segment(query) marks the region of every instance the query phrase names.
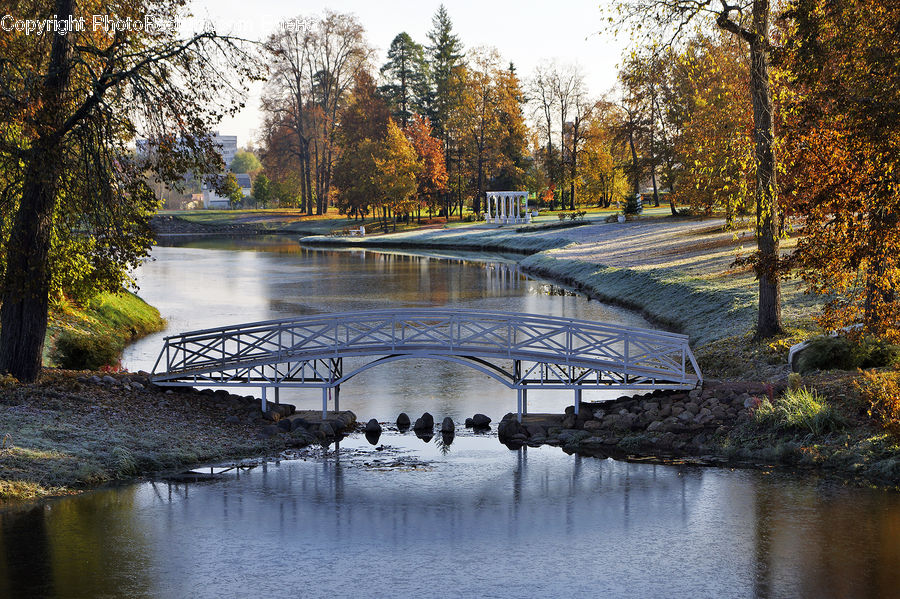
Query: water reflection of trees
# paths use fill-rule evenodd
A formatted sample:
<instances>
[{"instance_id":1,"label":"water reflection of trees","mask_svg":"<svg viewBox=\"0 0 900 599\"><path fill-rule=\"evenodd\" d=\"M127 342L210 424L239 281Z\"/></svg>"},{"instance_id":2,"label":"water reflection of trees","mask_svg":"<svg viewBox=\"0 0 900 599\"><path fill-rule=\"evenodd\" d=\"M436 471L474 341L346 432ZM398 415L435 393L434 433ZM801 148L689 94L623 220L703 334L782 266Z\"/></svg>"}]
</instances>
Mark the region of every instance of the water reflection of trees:
<instances>
[{"instance_id":1,"label":"water reflection of trees","mask_svg":"<svg viewBox=\"0 0 900 599\"><path fill-rule=\"evenodd\" d=\"M52 501L21 512L0 512L0 550L3 554L0 565L0 596L17 597L58 597L145 596L157 594L148 563L152 540L141 517L137 495L139 486L130 486L120 489L101 490L79 497Z\"/></svg>"},{"instance_id":2,"label":"water reflection of trees","mask_svg":"<svg viewBox=\"0 0 900 599\"><path fill-rule=\"evenodd\" d=\"M754 484L754 596L759 597L787 596L810 597L894 597L900 585L900 504L896 495L872 490L842 488L833 483L779 477L770 484Z\"/></svg>"}]
</instances>

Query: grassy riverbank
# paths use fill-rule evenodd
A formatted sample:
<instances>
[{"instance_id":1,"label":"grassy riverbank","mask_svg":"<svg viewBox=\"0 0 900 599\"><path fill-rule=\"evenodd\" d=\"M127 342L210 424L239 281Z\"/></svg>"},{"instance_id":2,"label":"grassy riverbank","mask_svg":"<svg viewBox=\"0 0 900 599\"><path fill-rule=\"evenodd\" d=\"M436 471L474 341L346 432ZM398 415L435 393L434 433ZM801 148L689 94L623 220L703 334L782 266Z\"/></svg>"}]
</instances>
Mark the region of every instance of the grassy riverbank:
<instances>
[{"instance_id":1,"label":"grassy riverbank","mask_svg":"<svg viewBox=\"0 0 900 599\"><path fill-rule=\"evenodd\" d=\"M787 332L779 338L759 345L747 339L755 323L757 306L757 284L749 269L731 267L736 256L748 254L755 244L751 231L724 231L720 219L667 218L660 215L622 224L593 221L568 229L551 229L541 225L497 228L482 225L448 230L431 230L353 239L321 236L302 238L301 243L317 246L486 250L521 253L524 271L582 290L590 297L636 310L657 326L689 335L704 368L713 377L734 377L787 376L786 368L768 368L786 363L787 347L796 340L812 334L812 316L819 300L804 294L798 281L789 279L783 286L784 311ZM739 350L743 369L733 367L735 360L722 360L723 351ZM790 249L795 240L787 239L783 247Z\"/></svg>"},{"instance_id":2,"label":"grassy riverbank","mask_svg":"<svg viewBox=\"0 0 900 599\"><path fill-rule=\"evenodd\" d=\"M131 292L123 291L117 294L102 293L83 303L77 303L64 298L56 301L51 310L45 347L44 363L50 366L78 369L98 369L105 366L115 366L126 345L134 340L163 329L166 323L156 308L148 304Z\"/></svg>"},{"instance_id":3,"label":"grassy riverbank","mask_svg":"<svg viewBox=\"0 0 900 599\"><path fill-rule=\"evenodd\" d=\"M155 388L142 375L81 372L46 369L39 382L24 385L10 379L0 379L0 500L33 499L51 495L69 494L104 483L195 466L202 463L272 454L284 449L293 440L295 445L307 445L311 440L304 431L297 431L293 436L260 434L261 427L267 423L261 416L258 399L208 392L176 392Z\"/></svg>"}]
</instances>

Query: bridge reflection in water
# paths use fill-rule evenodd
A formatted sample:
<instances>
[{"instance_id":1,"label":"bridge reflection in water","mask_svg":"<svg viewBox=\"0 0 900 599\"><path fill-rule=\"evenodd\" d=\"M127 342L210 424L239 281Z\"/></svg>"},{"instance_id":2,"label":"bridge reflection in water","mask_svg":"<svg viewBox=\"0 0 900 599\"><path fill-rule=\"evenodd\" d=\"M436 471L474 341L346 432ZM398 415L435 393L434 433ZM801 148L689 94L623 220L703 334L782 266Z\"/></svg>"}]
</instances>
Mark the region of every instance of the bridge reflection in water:
<instances>
[{"instance_id":1,"label":"bridge reflection in water","mask_svg":"<svg viewBox=\"0 0 900 599\"><path fill-rule=\"evenodd\" d=\"M252 323L188 332L166 338L151 379L158 385L236 387L261 387L264 411L267 389L274 389L276 403L280 387L322 388L322 416L326 419L330 390L334 390L334 409L338 411L340 385L359 373L384 363L408 359L435 359L468 365L516 390L518 417L527 412L528 389L573 389L577 414L583 389L621 389L625 390L690 389L702 383L702 375L685 335L631 327L542 315L436 308L348 312ZM372 359L346 372L343 367L344 357L363 357Z\"/></svg>"}]
</instances>

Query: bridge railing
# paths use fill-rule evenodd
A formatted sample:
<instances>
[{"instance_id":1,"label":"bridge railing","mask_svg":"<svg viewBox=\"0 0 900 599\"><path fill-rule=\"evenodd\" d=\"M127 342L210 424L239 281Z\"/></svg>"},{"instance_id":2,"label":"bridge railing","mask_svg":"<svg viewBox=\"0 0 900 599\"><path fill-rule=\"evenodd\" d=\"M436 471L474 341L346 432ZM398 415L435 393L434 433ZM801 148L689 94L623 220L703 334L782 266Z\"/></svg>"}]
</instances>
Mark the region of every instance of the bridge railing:
<instances>
[{"instance_id":1,"label":"bridge railing","mask_svg":"<svg viewBox=\"0 0 900 599\"><path fill-rule=\"evenodd\" d=\"M168 337L153 371L172 376L193 374L270 363L335 358L359 355L471 355L496 359L525 360L591 368L602 367L626 374L632 373L674 381L701 380L701 374L685 335L632 327L541 315L482 311L435 309L402 309L319 315L223 327L185 333Z\"/></svg>"}]
</instances>

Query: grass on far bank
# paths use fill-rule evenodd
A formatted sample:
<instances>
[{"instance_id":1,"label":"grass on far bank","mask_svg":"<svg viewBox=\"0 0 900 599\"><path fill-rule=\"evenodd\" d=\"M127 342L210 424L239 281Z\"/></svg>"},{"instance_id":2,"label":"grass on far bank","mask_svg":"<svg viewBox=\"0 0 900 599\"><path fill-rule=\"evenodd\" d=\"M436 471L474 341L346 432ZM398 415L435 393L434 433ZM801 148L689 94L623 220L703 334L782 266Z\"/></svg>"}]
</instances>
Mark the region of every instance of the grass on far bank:
<instances>
[{"instance_id":1,"label":"grass on far bank","mask_svg":"<svg viewBox=\"0 0 900 599\"><path fill-rule=\"evenodd\" d=\"M131 341L163 329L166 323L156 308L148 304L131 292L123 291L117 294L103 293L81 304L63 298L55 302L51 312L45 348L45 364L76 369L95 369L116 364L125 346Z\"/></svg>"}]
</instances>

